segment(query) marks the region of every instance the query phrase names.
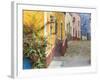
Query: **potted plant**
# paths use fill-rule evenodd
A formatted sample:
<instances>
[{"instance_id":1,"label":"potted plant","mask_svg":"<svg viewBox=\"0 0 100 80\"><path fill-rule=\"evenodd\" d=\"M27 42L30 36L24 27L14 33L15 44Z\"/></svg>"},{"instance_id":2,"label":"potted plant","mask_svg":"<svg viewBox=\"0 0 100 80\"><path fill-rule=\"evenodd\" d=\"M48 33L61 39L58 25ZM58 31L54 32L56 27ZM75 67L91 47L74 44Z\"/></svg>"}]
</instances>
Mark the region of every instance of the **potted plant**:
<instances>
[{"instance_id":1,"label":"potted plant","mask_svg":"<svg viewBox=\"0 0 100 80\"><path fill-rule=\"evenodd\" d=\"M33 31L31 30L26 30L28 31L32 31L27 34L26 33L23 41L24 45L23 43L24 49L23 50L24 56L30 58L32 64L32 68L42 68L46 67L45 64L45 58L46 54L45 53L45 49L47 45L47 43L46 38L43 38L38 35Z\"/></svg>"}]
</instances>

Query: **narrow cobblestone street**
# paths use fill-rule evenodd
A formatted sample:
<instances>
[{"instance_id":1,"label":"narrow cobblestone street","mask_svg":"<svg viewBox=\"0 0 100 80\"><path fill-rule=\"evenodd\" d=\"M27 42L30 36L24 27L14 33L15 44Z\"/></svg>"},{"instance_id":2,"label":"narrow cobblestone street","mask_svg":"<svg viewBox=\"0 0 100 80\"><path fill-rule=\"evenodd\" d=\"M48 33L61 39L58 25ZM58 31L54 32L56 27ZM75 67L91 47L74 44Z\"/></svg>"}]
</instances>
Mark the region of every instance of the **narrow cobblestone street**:
<instances>
[{"instance_id":1,"label":"narrow cobblestone street","mask_svg":"<svg viewBox=\"0 0 100 80\"><path fill-rule=\"evenodd\" d=\"M91 45L90 41L84 41L86 40L82 41L70 41L68 42L68 46L67 50L65 54L65 56L58 57L54 57L53 60L49 66L49 68L65 67L74 67L85 66L89 66L91 63L91 48L89 47L91 47L90 43Z\"/></svg>"}]
</instances>

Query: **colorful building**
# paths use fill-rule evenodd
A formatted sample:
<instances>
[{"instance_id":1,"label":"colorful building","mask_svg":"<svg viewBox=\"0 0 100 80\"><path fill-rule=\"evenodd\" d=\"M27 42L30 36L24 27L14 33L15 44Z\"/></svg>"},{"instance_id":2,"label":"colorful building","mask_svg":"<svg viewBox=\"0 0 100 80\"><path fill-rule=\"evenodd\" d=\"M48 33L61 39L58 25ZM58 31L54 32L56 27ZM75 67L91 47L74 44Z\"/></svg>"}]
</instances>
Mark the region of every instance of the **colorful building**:
<instances>
[{"instance_id":1,"label":"colorful building","mask_svg":"<svg viewBox=\"0 0 100 80\"><path fill-rule=\"evenodd\" d=\"M44 11L38 11L28 10L24 10L23 13L23 39L24 37L23 43L25 39L28 42L30 42L31 38L34 37L34 39L32 43L33 46L35 42L36 43L35 46L39 45L37 44L42 44L42 49L44 45L43 45L45 41L43 40L46 39L46 42L45 55L43 58L45 58L45 66L48 67L48 66L52 60L54 56L64 56L65 53L67 48L67 40L81 40L79 39L85 40L83 39L90 40L91 38L91 34L90 36L91 30L90 31L91 18L91 14L87 13L82 13L66 12L60 12ZM26 59L25 60L25 56L23 59L24 61L23 63L24 69L28 69L31 68L32 65L28 58ZM32 30L34 32L34 36L32 32ZM41 39L40 41L39 43L39 39ZM36 50L38 48L37 46ZM27 46L26 44L25 46ZM23 47L24 49L24 46ZM24 51L23 52L24 54ZM36 57L35 58L36 60Z\"/></svg>"},{"instance_id":2,"label":"colorful building","mask_svg":"<svg viewBox=\"0 0 100 80\"><path fill-rule=\"evenodd\" d=\"M73 19L72 22L73 26L72 27L72 32L73 30L72 34L73 40L79 40L81 37L81 30L80 19L80 15L77 13L70 13Z\"/></svg>"},{"instance_id":3,"label":"colorful building","mask_svg":"<svg viewBox=\"0 0 100 80\"><path fill-rule=\"evenodd\" d=\"M66 35L68 40L72 40L73 32L73 25L72 21L73 19L70 13L66 13L66 18L65 16L66 20L65 19L66 24L65 22L66 26L65 24L66 30Z\"/></svg>"},{"instance_id":4,"label":"colorful building","mask_svg":"<svg viewBox=\"0 0 100 80\"><path fill-rule=\"evenodd\" d=\"M89 13L80 13L81 21L81 36L82 40L90 40L91 38L91 31L90 27L91 21L91 14Z\"/></svg>"},{"instance_id":5,"label":"colorful building","mask_svg":"<svg viewBox=\"0 0 100 80\"><path fill-rule=\"evenodd\" d=\"M31 28L31 30L33 30L36 34L37 35L40 37L41 37L42 41L45 37L47 41L46 53L45 51L46 58L45 56L46 60L46 66L48 66L55 55L57 52L57 56L59 51L60 53L60 55L64 55L65 52L67 47L66 45L67 43L66 44L66 39L67 39L65 35L66 31L65 33L65 13L63 12L50 12L38 11L24 10L23 13L23 27ZM25 31L30 33L30 30L27 30ZM37 38L34 40L38 42L38 39ZM32 37L31 35L30 37Z\"/></svg>"},{"instance_id":6,"label":"colorful building","mask_svg":"<svg viewBox=\"0 0 100 80\"><path fill-rule=\"evenodd\" d=\"M65 42L66 44L65 39L66 41L65 30L65 13L61 12L44 12L45 16L45 21L44 19L45 23L45 29L44 27L45 32L44 32L47 39L48 45L47 43L46 52L46 57L48 58L47 61L48 65L47 63L48 66L51 61L53 57L53 56L60 55L64 55L65 51L66 51L66 47ZM59 52L61 53L58 53Z\"/></svg>"}]
</instances>

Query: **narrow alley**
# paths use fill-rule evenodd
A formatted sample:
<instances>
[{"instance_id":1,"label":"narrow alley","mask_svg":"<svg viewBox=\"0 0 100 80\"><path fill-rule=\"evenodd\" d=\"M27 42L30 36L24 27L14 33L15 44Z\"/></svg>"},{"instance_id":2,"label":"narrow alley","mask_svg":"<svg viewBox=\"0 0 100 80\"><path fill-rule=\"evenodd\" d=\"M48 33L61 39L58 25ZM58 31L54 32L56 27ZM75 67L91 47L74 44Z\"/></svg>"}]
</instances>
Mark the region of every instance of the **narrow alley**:
<instances>
[{"instance_id":1,"label":"narrow alley","mask_svg":"<svg viewBox=\"0 0 100 80\"><path fill-rule=\"evenodd\" d=\"M85 66L89 66L91 63L91 51L90 46L91 48L90 41L86 40L81 41L83 40L79 41L69 41L68 43L68 47L66 52L64 56L59 56L61 57L57 56L59 57L54 57L50 65L49 64L49 68L53 68L66 67L74 67Z\"/></svg>"}]
</instances>

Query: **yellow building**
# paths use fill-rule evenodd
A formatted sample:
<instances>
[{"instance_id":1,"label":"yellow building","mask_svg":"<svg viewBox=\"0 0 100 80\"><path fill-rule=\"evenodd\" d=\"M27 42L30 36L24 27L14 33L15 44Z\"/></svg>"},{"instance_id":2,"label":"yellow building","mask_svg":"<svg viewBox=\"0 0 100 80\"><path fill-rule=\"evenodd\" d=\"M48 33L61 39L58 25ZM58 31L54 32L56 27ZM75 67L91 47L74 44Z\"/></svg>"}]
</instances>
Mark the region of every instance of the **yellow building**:
<instances>
[{"instance_id":1,"label":"yellow building","mask_svg":"<svg viewBox=\"0 0 100 80\"><path fill-rule=\"evenodd\" d=\"M65 13L61 12L52 12L36 11L24 10L23 13L23 26L29 28L31 27L34 32L38 34L41 38L42 39L44 39L45 36L47 40L47 45L45 55L46 53L47 60L47 64L48 66L51 61L54 55L55 51L56 44L57 40L59 40L63 42L66 38L65 33Z\"/></svg>"},{"instance_id":2,"label":"yellow building","mask_svg":"<svg viewBox=\"0 0 100 80\"><path fill-rule=\"evenodd\" d=\"M48 44L48 47L52 48L55 47L55 42L57 39L62 40L66 39L65 38L65 17L64 13L60 12L46 12L47 16L47 22L45 22L49 24L46 25L46 37L48 38L48 42L51 44ZM49 50L51 50L50 48ZM48 51L48 50L47 49L47 51Z\"/></svg>"}]
</instances>

